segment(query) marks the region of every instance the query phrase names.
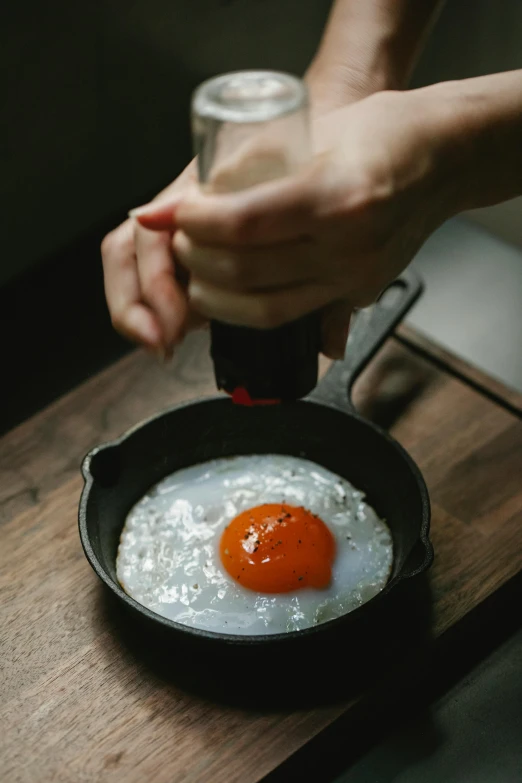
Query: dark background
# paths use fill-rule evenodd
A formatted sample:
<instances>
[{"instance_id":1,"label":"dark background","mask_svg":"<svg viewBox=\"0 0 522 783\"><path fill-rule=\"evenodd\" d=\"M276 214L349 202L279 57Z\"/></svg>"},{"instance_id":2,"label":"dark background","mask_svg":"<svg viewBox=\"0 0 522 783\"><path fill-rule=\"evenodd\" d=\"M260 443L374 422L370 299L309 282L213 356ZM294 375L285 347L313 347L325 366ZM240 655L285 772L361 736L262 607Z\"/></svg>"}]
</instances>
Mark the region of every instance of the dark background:
<instances>
[{"instance_id":1,"label":"dark background","mask_svg":"<svg viewBox=\"0 0 522 783\"><path fill-rule=\"evenodd\" d=\"M329 0L94 0L82 4L64 0L29 0L23 4L4 3L0 15L0 59L6 78L2 107L0 206L2 217L2 255L0 261L0 320L2 327L0 432L14 426L131 348L112 331L105 305L99 247L104 234L125 219L128 209L145 202L176 176L190 158L189 105L191 90L206 77L228 70L252 67L273 68L302 73L314 52L329 10ZM395 736L389 738L390 722L375 723L372 738L344 728L296 759L273 780L294 778L378 783L430 781L515 783L520 763L521 634L510 636L520 623L520 580L477 628L466 628L456 661L442 661L441 677L408 716L411 702L400 696L403 709L394 713ZM519 284L522 240L522 200L518 199L494 208L475 212L471 219L497 234L494 238L470 224L451 221L426 245L416 262L428 285L411 322L454 351L511 381L522 376L506 372L520 358L521 288ZM414 76L414 85L522 67L522 2L515 0L449 0ZM496 285L502 274L506 285Z\"/></svg>"},{"instance_id":2,"label":"dark background","mask_svg":"<svg viewBox=\"0 0 522 783\"><path fill-rule=\"evenodd\" d=\"M128 209L144 202L175 177L190 158L189 107L191 90L203 79L226 70L251 67L277 68L302 73L316 48L331 3L326 0L101 0L80 4L59 0L43 3L32 0L22 4L6 3L0 19L0 55L7 77L2 122L4 136L0 202L2 217L2 255L0 263L0 316L3 326L1 431L12 426L129 349L113 332L104 305L99 247L103 235L125 218ZM415 75L415 85L522 66L522 4L514 0L449 0ZM517 202L482 212L476 218L522 245L522 222Z\"/></svg>"}]
</instances>

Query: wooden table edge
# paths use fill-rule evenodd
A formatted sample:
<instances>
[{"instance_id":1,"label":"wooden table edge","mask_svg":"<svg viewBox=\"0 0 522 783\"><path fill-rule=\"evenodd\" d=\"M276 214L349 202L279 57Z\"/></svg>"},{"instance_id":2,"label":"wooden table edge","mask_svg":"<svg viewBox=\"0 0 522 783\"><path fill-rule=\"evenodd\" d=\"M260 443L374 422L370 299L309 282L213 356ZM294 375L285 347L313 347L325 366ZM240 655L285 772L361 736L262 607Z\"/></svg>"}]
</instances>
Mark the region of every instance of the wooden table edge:
<instances>
[{"instance_id":1,"label":"wooden table edge","mask_svg":"<svg viewBox=\"0 0 522 783\"><path fill-rule=\"evenodd\" d=\"M496 404L519 417L522 411L522 395L512 391L499 382L492 379L485 373L475 368L427 338L416 330L406 326L401 326L391 336L407 349L417 354L427 361L432 363L441 371L453 376ZM21 426L36 422L50 408L59 407L67 397L77 391L78 387L62 397L56 400L34 416L28 418ZM114 370L115 366L125 367L136 356L134 352L101 370L95 377L102 376ZM307 746L329 728L324 728L304 743L302 747ZM505 582L488 597L497 595L505 589ZM473 610L479 613L483 606L483 602ZM459 628L467 615L454 626ZM282 766L285 761L273 768L275 770ZM439 639L445 639L445 631ZM517 572L516 578L519 579L521 572ZM289 760L298 750L287 757ZM341 716L345 714L344 710Z\"/></svg>"},{"instance_id":2,"label":"wooden table edge","mask_svg":"<svg viewBox=\"0 0 522 783\"><path fill-rule=\"evenodd\" d=\"M290 780L309 780L304 774L316 775L315 780L336 781L372 747L376 747L390 735L401 721L411 720L411 707L418 707L444 697L453 686L515 632L517 628L516 617L505 609L505 603L519 601L522 589L522 571L519 571L436 639L426 640L409 652L404 661L397 665L384 697L380 681L345 710L298 748L282 762L255 783L286 783ZM348 733L351 746L343 746L342 770L335 756ZM494 629L493 634L483 634L484 616ZM450 645L456 640L460 641L457 651ZM390 724L389 714L393 715L393 725Z\"/></svg>"},{"instance_id":3,"label":"wooden table edge","mask_svg":"<svg viewBox=\"0 0 522 783\"><path fill-rule=\"evenodd\" d=\"M427 336L418 329L403 323L398 326L393 335L395 339L416 353L431 361L437 366L456 377L501 406L518 416L522 416L522 393L499 380L441 345Z\"/></svg>"},{"instance_id":4,"label":"wooden table edge","mask_svg":"<svg viewBox=\"0 0 522 783\"><path fill-rule=\"evenodd\" d=\"M396 340L407 348L433 364L439 369L455 377L489 399L517 416L522 417L522 394L431 339L420 330L401 322L388 339ZM337 726L343 726L346 719L350 720L350 709L343 712L259 781L259 783L279 783L289 776L300 774L300 770L308 768L314 754L333 751L331 735L336 735ZM490 607L492 603L498 611L499 596L514 590L514 585L520 589L522 582L522 572L518 571L454 626L442 633L440 637L423 646L423 662L411 669L412 678L417 685L423 679L421 671L427 660L434 662L445 648L449 637L462 632L462 626L467 629L477 623L477 616L483 616L484 609L492 615ZM366 700L364 696L357 704L357 709L363 708ZM371 703L372 693L369 697Z\"/></svg>"}]
</instances>

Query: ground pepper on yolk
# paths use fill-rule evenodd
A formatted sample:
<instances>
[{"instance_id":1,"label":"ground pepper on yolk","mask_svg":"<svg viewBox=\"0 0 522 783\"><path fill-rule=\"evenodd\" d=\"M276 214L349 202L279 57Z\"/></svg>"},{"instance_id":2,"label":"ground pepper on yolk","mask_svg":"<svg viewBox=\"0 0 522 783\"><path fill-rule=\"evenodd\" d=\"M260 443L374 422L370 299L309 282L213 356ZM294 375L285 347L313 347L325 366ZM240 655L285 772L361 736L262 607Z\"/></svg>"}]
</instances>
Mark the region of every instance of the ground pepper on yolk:
<instances>
[{"instance_id":1,"label":"ground pepper on yolk","mask_svg":"<svg viewBox=\"0 0 522 783\"><path fill-rule=\"evenodd\" d=\"M333 535L322 520L303 507L271 503L246 510L233 519L223 532L220 543L220 555L222 563L228 574L243 587L261 593L283 593L306 587L325 588L330 583L333 563L335 556L335 541Z\"/></svg>"}]
</instances>

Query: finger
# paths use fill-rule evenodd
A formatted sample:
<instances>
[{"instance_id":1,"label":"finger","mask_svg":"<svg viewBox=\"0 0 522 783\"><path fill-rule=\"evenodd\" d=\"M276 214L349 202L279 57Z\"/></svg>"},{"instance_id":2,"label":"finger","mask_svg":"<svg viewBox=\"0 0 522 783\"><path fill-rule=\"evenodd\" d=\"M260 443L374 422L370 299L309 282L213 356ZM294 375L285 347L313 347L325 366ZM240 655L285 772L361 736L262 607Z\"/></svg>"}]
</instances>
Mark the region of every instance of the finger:
<instances>
[{"instance_id":1,"label":"finger","mask_svg":"<svg viewBox=\"0 0 522 783\"><path fill-rule=\"evenodd\" d=\"M155 231L174 230L176 208L183 194L189 186L193 185L197 180L196 160L193 159L176 180L156 196L153 201L148 204L134 209L129 212L129 216L145 228Z\"/></svg>"},{"instance_id":2,"label":"finger","mask_svg":"<svg viewBox=\"0 0 522 783\"><path fill-rule=\"evenodd\" d=\"M186 293L175 277L175 269L171 245L171 235L166 232L153 232L135 224L134 241L137 260L137 266L142 300L146 303L155 314L161 326L162 343L167 355L171 354L175 346L184 337L188 307Z\"/></svg>"},{"instance_id":3,"label":"finger","mask_svg":"<svg viewBox=\"0 0 522 783\"><path fill-rule=\"evenodd\" d=\"M232 249L206 247L196 244L183 232L178 231L174 237L173 245L176 256L193 275L201 280L229 290L251 291L303 283L312 280L317 272L317 254L315 246L311 241L302 240L269 246L243 248L236 252Z\"/></svg>"},{"instance_id":4,"label":"finger","mask_svg":"<svg viewBox=\"0 0 522 783\"><path fill-rule=\"evenodd\" d=\"M322 316L321 331L322 338L321 343L321 350L328 358L340 360L344 358L353 307L347 300L340 300L330 304L324 308Z\"/></svg>"},{"instance_id":5,"label":"finger","mask_svg":"<svg viewBox=\"0 0 522 783\"><path fill-rule=\"evenodd\" d=\"M234 193L214 195L201 193L197 188L190 188L176 210L176 225L198 243L211 246L228 245L254 245L273 244L309 235L314 216L315 204L320 197L321 177L315 173L311 172L270 182Z\"/></svg>"},{"instance_id":6,"label":"finger","mask_svg":"<svg viewBox=\"0 0 522 783\"><path fill-rule=\"evenodd\" d=\"M178 196L165 203L159 204L152 203L129 211L129 217L134 220L145 229L152 231L157 231L161 232L174 230L175 224L175 208L181 197L182 196Z\"/></svg>"},{"instance_id":7,"label":"finger","mask_svg":"<svg viewBox=\"0 0 522 783\"><path fill-rule=\"evenodd\" d=\"M129 303L126 307L119 325L114 326L120 334L127 339L133 342L143 345L143 347L159 356L161 359L166 358L166 353L163 347L162 333L160 324L152 311L145 305L139 302Z\"/></svg>"},{"instance_id":8,"label":"finger","mask_svg":"<svg viewBox=\"0 0 522 783\"><path fill-rule=\"evenodd\" d=\"M127 221L117 229L106 236L101 247L103 265L105 294L112 322L116 330L126 338L144 345L150 349L155 350L161 345L161 325L153 312L140 301L141 295L133 239L133 228L131 221Z\"/></svg>"},{"instance_id":9,"label":"finger","mask_svg":"<svg viewBox=\"0 0 522 783\"><path fill-rule=\"evenodd\" d=\"M248 293L231 291L213 286L197 279L192 278L189 288L189 296L192 306L199 312L209 318L233 324L263 329L274 328L294 320L331 302L336 294L327 286L316 282L264 292Z\"/></svg>"}]
</instances>

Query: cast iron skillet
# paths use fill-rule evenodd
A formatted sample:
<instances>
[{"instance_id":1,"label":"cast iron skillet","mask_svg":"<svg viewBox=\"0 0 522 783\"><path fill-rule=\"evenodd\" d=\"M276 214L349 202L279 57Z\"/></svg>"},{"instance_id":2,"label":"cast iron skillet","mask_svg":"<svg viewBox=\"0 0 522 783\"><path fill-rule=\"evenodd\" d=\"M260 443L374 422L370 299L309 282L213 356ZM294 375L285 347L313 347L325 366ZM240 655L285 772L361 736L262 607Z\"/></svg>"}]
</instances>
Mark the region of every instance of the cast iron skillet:
<instances>
[{"instance_id":1,"label":"cast iron skillet","mask_svg":"<svg viewBox=\"0 0 522 783\"><path fill-rule=\"evenodd\" d=\"M311 395L303 401L276 406L247 408L237 406L223 396L178 405L140 424L116 440L94 448L85 458L82 467L85 484L79 507L79 530L84 551L95 572L134 617L179 645L188 644L191 650L228 651L247 648L288 650L306 642L323 645L326 636L351 633L357 621L369 619L380 606L387 614L390 594L398 585L428 569L434 556L429 538L430 508L428 494L422 475L405 450L380 428L359 416L350 401L350 391L356 378L419 295L423 285L413 273L407 272L389 288L374 307L367 323L356 327L349 341L345 361L335 363ZM342 476L366 493L368 501L388 523L394 539L394 562L391 577L385 590L356 610L335 620L298 632L261 636L238 636L190 628L159 616L130 598L117 583L115 562L120 533L129 509L154 484L171 472L215 458L255 453L281 453L307 458Z\"/></svg>"}]
</instances>

